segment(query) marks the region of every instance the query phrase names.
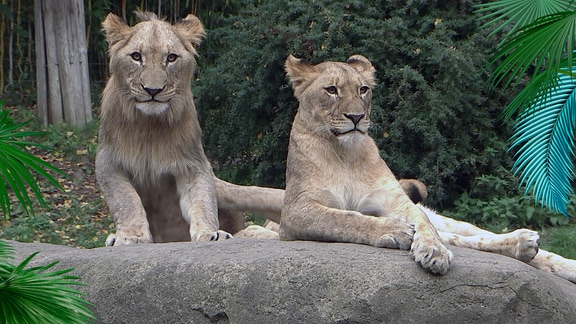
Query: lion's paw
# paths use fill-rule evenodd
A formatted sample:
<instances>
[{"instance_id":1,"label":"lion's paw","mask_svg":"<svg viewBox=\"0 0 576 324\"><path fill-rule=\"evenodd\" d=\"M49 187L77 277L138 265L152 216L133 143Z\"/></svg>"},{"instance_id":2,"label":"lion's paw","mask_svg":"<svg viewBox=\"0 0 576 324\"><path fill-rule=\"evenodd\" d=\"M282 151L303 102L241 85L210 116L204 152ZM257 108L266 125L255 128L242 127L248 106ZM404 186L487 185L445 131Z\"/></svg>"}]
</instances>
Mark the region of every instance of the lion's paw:
<instances>
[{"instance_id":1,"label":"lion's paw","mask_svg":"<svg viewBox=\"0 0 576 324\"><path fill-rule=\"evenodd\" d=\"M534 231L526 229L520 229L513 232L516 236L518 240L516 247L515 257L519 260L525 262L529 262L535 257L539 250L540 240L538 233Z\"/></svg>"},{"instance_id":2,"label":"lion's paw","mask_svg":"<svg viewBox=\"0 0 576 324\"><path fill-rule=\"evenodd\" d=\"M393 235L391 234L382 235L378 239L374 245L376 247L389 248L405 250L409 250L412 244L412 235L405 232L400 232Z\"/></svg>"},{"instance_id":3,"label":"lion's paw","mask_svg":"<svg viewBox=\"0 0 576 324\"><path fill-rule=\"evenodd\" d=\"M251 225L233 235L236 238L245 238L268 239L273 239L278 240L279 238L278 232L266 228L258 225Z\"/></svg>"},{"instance_id":4,"label":"lion's paw","mask_svg":"<svg viewBox=\"0 0 576 324\"><path fill-rule=\"evenodd\" d=\"M117 234L110 234L107 238L105 242L106 246L116 246L133 244L152 243L153 241L151 235L132 236L124 235L116 233Z\"/></svg>"},{"instance_id":5,"label":"lion's paw","mask_svg":"<svg viewBox=\"0 0 576 324\"><path fill-rule=\"evenodd\" d=\"M233 238L233 236L229 233L221 230L217 230L219 231L201 233L194 235L191 236L195 237L197 242L219 241L225 240Z\"/></svg>"},{"instance_id":6,"label":"lion's paw","mask_svg":"<svg viewBox=\"0 0 576 324\"><path fill-rule=\"evenodd\" d=\"M400 219L384 217L379 219L382 224L383 222L383 230L384 234L377 238L376 242L373 244L375 247L390 248L405 250L409 250L413 242L414 228L414 224L409 224Z\"/></svg>"},{"instance_id":7,"label":"lion's paw","mask_svg":"<svg viewBox=\"0 0 576 324\"><path fill-rule=\"evenodd\" d=\"M449 250L438 240L431 240L415 239L411 250L411 254L415 261L421 265L426 270L436 274L445 274L450 268L453 258L453 253Z\"/></svg>"}]
</instances>

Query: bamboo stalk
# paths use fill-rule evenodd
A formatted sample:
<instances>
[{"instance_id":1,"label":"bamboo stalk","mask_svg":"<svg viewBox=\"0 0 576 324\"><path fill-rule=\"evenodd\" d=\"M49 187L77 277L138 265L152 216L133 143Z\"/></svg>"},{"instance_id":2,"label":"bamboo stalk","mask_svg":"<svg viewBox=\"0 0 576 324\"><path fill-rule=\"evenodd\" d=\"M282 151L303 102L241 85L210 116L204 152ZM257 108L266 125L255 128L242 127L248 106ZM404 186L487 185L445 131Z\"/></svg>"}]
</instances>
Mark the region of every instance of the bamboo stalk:
<instances>
[{"instance_id":1,"label":"bamboo stalk","mask_svg":"<svg viewBox=\"0 0 576 324\"><path fill-rule=\"evenodd\" d=\"M14 76L13 78L14 70L14 27L15 29L14 22L14 15L13 15L8 19L10 19L10 23L8 46L8 81L6 85L4 86L3 90L5 90L10 87L13 86L13 82Z\"/></svg>"},{"instance_id":2,"label":"bamboo stalk","mask_svg":"<svg viewBox=\"0 0 576 324\"><path fill-rule=\"evenodd\" d=\"M44 35L44 20L42 0L34 0L34 18L36 58L37 106L38 119L43 123L44 126L47 126L49 122L48 108L49 104L48 95L47 74L46 49Z\"/></svg>"},{"instance_id":3,"label":"bamboo stalk","mask_svg":"<svg viewBox=\"0 0 576 324\"><path fill-rule=\"evenodd\" d=\"M5 51L4 50L5 45L4 44L4 39L5 21L6 19L4 15L0 15L0 94L4 93L3 92L4 86L4 71L2 61L3 63ZM2 5L6 5L6 0L1 0Z\"/></svg>"},{"instance_id":4,"label":"bamboo stalk","mask_svg":"<svg viewBox=\"0 0 576 324\"><path fill-rule=\"evenodd\" d=\"M21 83L21 79L23 74L22 61L24 55L23 51L23 47L21 43L21 37L20 33L16 33L16 37L15 42L16 40L16 45L15 45L18 53L16 58L16 62L15 66L17 67L18 71L18 83ZM17 26L21 27L22 19L21 20L22 15L21 8L21 0L17 0L16 13L15 12L16 22L16 26Z\"/></svg>"},{"instance_id":5,"label":"bamboo stalk","mask_svg":"<svg viewBox=\"0 0 576 324\"><path fill-rule=\"evenodd\" d=\"M35 80L33 71L35 70L33 66L32 53L32 49L33 37L32 39L33 31L32 20L28 18L27 23L27 27L28 35L29 35L26 43L27 45L26 50L26 54L28 66L28 75L30 78L30 86L34 85L36 80Z\"/></svg>"},{"instance_id":6,"label":"bamboo stalk","mask_svg":"<svg viewBox=\"0 0 576 324\"><path fill-rule=\"evenodd\" d=\"M86 37L86 47L89 48L90 44L91 23L91 15L87 18ZM92 11L92 1L90 0L87 1L87 6L86 11L91 13Z\"/></svg>"},{"instance_id":7,"label":"bamboo stalk","mask_svg":"<svg viewBox=\"0 0 576 324\"><path fill-rule=\"evenodd\" d=\"M122 0L121 5L121 13L124 20L125 21L127 21L126 8L126 0Z\"/></svg>"}]
</instances>

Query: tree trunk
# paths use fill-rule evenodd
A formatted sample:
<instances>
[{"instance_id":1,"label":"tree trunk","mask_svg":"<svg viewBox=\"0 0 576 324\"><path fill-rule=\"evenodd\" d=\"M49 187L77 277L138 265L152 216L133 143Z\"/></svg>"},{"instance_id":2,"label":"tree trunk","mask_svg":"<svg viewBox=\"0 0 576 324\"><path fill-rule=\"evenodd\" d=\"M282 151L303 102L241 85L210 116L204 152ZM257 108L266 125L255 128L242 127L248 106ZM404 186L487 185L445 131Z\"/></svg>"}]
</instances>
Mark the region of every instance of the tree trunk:
<instances>
[{"instance_id":1,"label":"tree trunk","mask_svg":"<svg viewBox=\"0 0 576 324\"><path fill-rule=\"evenodd\" d=\"M66 122L77 127L85 126L92 118L88 69L83 0L34 0L35 24L35 36L37 63L37 88L38 116L44 125Z\"/></svg>"}]
</instances>

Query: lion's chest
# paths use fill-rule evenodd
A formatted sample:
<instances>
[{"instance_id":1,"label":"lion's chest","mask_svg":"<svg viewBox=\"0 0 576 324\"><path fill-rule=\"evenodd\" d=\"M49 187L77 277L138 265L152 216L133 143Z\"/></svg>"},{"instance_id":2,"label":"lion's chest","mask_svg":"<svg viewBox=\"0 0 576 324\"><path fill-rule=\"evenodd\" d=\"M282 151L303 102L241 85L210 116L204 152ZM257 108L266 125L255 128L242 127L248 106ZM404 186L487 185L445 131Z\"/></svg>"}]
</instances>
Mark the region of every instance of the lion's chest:
<instances>
[{"instance_id":1,"label":"lion's chest","mask_svg":"<svg viewBox=\"0 0 576 324\"><path fill-rule=\"evenodd\" d=\"M383 216L387 214L387 209L383 203L378 189L376 188L356 183L344 183L340 182L318 190L321 203L326 206L332 208L357 211L367 215L379 216Z\"/></svg>"},{"instance_id":2,"label":"lion's chest","mask_svg":"<svg viewBox=\"0 0 576 324\"><path fill-rule=\"evenodd\" d=\"M162 158L162 155L157 155L144 150L140 150L124 157L121 161L123 169L134 176L136 178L154 178L166 174L173 174L174 167L174 163L166 159Z\"/></svg>"},{"instance_id":3,"label":"lion's chest","mask_svg":"<svg viewBox=\"0 0 576 324\"><path fill-rule=\"evenodd\" d=\"M369 137L365 137L363 141L357 141L351 146L340 145L338 141L320 141L312 134L292 134L288 156L287 191L289 196L294 193L295 195L302 194L323 205L332 208L357 211L368 215L383 216L387 214L388 207L382 193L382 186L384 177L393 177L386 165L379 155L378 149L374 143Z\"/></svg>"},{"instance_id":4,"label":"lion's chest","mask_svg":"<svg viewBox=\"0 0 576 324\"><path fill-rule=\"evenodd\" d=\"M323 174L320 178L325 180L317 182L315 191L317 191L318 195L317 199L325 206L332 208L357 211L367 215L379 216L383 216L387 214L387 209L379 178L373 170L360 169L350 166L336 168L331 170L320 170Z\"/></svg>"},{"instance_id":5,"label":"lion's chest","mask_svg":"<svg viewBox=\"0 0 576 324\"><path fill-rule=\"evenodd\" d=\"M193 170L195 165L199 168L204 167L205 156L199 141L194 140L195 136L188 131L178 131L188 125L182 122L178 127L169 128L163 125L159 125L140 123L135 123L119 129L117 133L106 133L106 151L111 150L110 156L114 157L117 164L139 182L152 182L166 176L174 176L180 174L185 170Z\"/></svg>"},{"instance_id":6,"label":"lion's chest","mask_svg":"<svg viewBox=\"0 0 576 324\"><path fill-rule=\"evenodd\" d=\"M161 179L168 177L172 177L187 169L192 163L190 156L177 147L168 143L156 143L143 141L127 148L119 149L115 155L119 157L118 162L126 172L130 174L135 181L145 183L153 183Z\"/></svg>"}]
</instances>

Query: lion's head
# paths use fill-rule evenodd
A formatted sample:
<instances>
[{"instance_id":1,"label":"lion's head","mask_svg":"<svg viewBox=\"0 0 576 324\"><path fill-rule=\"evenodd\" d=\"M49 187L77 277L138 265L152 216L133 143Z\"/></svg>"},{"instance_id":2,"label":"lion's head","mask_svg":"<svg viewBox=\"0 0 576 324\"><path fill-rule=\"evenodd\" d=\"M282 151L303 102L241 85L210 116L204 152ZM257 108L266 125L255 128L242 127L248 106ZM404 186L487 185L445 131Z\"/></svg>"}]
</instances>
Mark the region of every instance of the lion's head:
<instances>
[{"instance_id":1,"label":"lion's head","mask_svg":"<svg viewBox=\"0 0 576 324\"><path fill-rule=\"evenodd\" d=\"M323 137L337 137L340 143L354 142L359 136L363 137L367 132L370 125L370 110L372 94L371 87L375 85L374 73L375 69L365 57L358 55L351 56L345 63L337 62L326 62L316 65L312 65L290 55L285 64L286 70L294 89L294 93L301 104L296 118L311 131Z\"/></svg>"},{"instance_id":2,"label":"lion's head","mask_svg":"<svg viewBox=\"0 0 576 324\"><path fill-rule=\"evenodd\" d=\"M113 14L109 14L103 23L103 29L106 35L106 39L109 44L111 81L110 88L119 93L124 117L130 119L139 118L134 116L136 108L142 115L152 116L160 116L166 114L166 118L177 120L179 115L186 105L177 101L185 97L191 98L190 83L194 71L196 51L194 47L200 43L205 34L204 29L198 18L193 15L189 15L180 22L173 25L160 19L153 13L136 12L142 22L131 27L124 23L121 18Z\"/></svg>"}]
</instances>

